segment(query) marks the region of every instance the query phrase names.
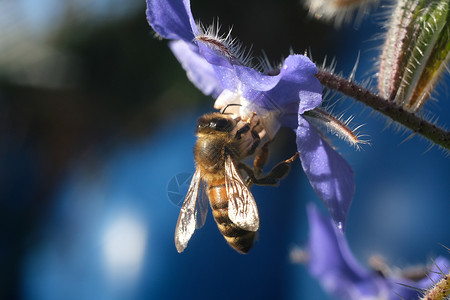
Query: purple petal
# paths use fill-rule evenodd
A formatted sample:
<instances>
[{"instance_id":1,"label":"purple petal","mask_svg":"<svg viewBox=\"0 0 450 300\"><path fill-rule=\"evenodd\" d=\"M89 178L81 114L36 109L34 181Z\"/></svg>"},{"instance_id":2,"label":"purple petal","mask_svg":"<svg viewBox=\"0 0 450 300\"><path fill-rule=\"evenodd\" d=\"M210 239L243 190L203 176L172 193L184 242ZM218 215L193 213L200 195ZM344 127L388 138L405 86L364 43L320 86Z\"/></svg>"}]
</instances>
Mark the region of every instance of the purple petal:
<instances>
[{"instance_id":1,"label":"purple petal","mask_svg":"<svg viewBox=\"0 0 450 300\"><path fill-rule=\"evenodd\" d=\"M329 144L322 139L311 125L300 115L298 119L299 125L297 129L297 145L303 168L314 190L319 197L325 204L329 211L333 219L337 224L342 231L345 225L346 216L352 200L354 192L354 186L353 171L347 163L336 151L331 148Z\"/></svg>"},{"instance_id":2,"label":"purple petal","mask_svg":"<svg viewBox=\"0 0 450 300\"><path fill-rule=\"evenodd\" d=\"M286 107L294 103L299 105L294 112L303 112L314 108L320 104L322 100L322 87L318 79L314 76L317 72L317 68L306 56L300 55L291 55L286 58L283 64L278 75L274 76L264 74L252 69L240 66L235 66L237 75L243 84L242 91L245 98L253 101L260 106L269 109L277 108L284 111Z\"/></svg>"},{"instance_id":3,"label":"purple petal","mask_svg":"<svg viewBox=\"0 0 450 300\"><path fill-rule=\"evenodd\" d=\"M309 257L308 264L309 270L314 277L318 279L327 291L343 299L360 299L356 295L362 296L377 295L384 284L373 273L361 266L355 258L350 250L344 234L335 227L329 218L320 213L314 205L309 205L307 208L310 230L308 256Z\"/></svg>"},{"instance_id":4,"label":"purple petal","mask_svg":"<svg viewBox=\"0 0 450 300\"><path fill-rule=\"evenodd\" d=\"M169 42L169 46L180 63L185 70L191 82L206 95L211 95L217 98L223 89L221 83L217 78L213 67L198 53L198 48L193 44L181 40Z\"/></svg>"},{"instance_id":5,"label":"purple petal","mask_svg":"<svg viewBox=\"0 0 450 300\"><path fill-rule=\"evenodd\" d=\"M214 65L213 65L216 75L219 81L220 81L223 88L229 90L238 94L241 83L237 77L233 68L230 68L226 66Z\"/></svg>"},{"instance_id":6,"label":"purple petal","mask_svg":"<svg viewBox=\"0 0 450 300\"><path fill-rule=\"evenodd\" d=\"M359 264L350 250L343 233L336 228L328 217L320 213L315 205L309 204L307 208L308 217L310 229L309 240L309 264L310 270L314 275L321 276L326 275L330 270L332 273L341 272L345 277L358 278L365 278L370 272Z\"/></svg>"},{"instance_id":7,"label":"purple petal","mask_svg":"<svg viewBox=\"0 0 450 300\"><path fill-rule=\"evenodd\" d=\"M410 280L406 280L402 278L388 278L387 280L389 284L388 287L389 291L390 291L388 299L390 300L407 299L418 299L421 294L419 291L414 288L417 284L416 282Z\"/></svg>"},{"instance_id":8,"label":"purple petal","mask_svg":"<svg viewBox=\"0 0 450 300\"><path fill-rule=\"evenodd\" d=\"M202 40L197 40L197 46L198 44L200 54L211 64L215 66L220 66L225 67L229 69L232 69L233 67L229 59L219 52L214 50L215 49L210 48L210 45L201 41Z\"/></svg>"},{"instance_id":9,"label":"purple petal","mask_svg":"<svg viewBox=\"0 0 450 300\"><path fill-rule=\"evenodd\" d=\"M434 282L438 282L442 277L438 269L446 271L449 265L449 261L440 257L436 260L436 264L424 279L416 282L400 277L383 277L372 271L363 267L355 258L350 249L344 234L335 227L330 219L320 213L315 205L311 204L307 207L308 218L310 230L308 256L308 267L310 272L321 284L328 292L341 299L376 299L380 298L392 300L401 299L418 299L420 294L419 290L429 288Z\"/></svg>"},{"instance_id":10,"label":"purple petal","mask_svg":"<svg viewBox=\"0 0 450 300\"><path fill-rule=\"evenodd\" d=\"M148 22L153 29L161 36L168 39L182 39L191 43L198 32L197 28L190 9L190 1L188 0L180 1L182 0L174 0L170 1L164 0L147 0L147 8L146 13Z\"/></svg>"}]
</instances>

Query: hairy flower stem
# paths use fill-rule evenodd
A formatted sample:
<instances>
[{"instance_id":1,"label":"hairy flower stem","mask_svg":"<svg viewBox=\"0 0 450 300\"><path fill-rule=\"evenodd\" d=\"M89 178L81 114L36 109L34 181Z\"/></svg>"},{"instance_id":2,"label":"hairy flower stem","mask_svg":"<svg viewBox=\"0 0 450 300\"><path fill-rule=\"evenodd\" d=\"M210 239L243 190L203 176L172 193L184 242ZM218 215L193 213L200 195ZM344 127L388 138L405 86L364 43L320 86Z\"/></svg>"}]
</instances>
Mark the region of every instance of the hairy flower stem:
<instances>
[{"instance_id":1,"label":"hairy flower stem","mask_svg":"<svg viewBox=\"0 0 450 300\"><path fill-rule=\"evenodd\" d=\"M374 94L367 89L363 88L353 81L349 80L320 68L316 76L323 85L329 88L340 92L372 108L389 117L393 120L412 130L415 133L422 135L422 136L448 150L450 150L450 132L443 129L427 121L413 113L408 112L394 103L388 101L382 97Z\"/></svg>"}]
</instances>

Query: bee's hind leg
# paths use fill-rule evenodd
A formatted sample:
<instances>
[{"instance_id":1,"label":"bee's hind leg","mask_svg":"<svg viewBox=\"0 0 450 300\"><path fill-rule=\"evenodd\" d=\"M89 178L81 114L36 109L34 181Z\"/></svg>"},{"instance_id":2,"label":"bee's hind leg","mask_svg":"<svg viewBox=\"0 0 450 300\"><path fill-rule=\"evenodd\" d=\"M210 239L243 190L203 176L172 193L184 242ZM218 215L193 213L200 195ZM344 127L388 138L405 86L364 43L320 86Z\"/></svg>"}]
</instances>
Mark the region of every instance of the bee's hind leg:
<instances>
[{"instance_id":1,"label":"bee's hind leg","mask_svg":"<svg viewBox=\"0 0 450 300\"><path fill-rule=\"evenodd\" d=\"M268 159L269 155L269 148L268 148L270 141L268 141L259 149L255 157L253 164L253 168L255 177L259 177L262 173L262 170Z\"/></svg>"},{"instance_id":2,"label":"bee's hind leg","mask_svg":"<svg viewBox=\"0 0 450 300\"><path fill-rule=\"evenodd\" d=\"M255 171L250 167L243 163L238 164L238 168L246 172L248 176L247 183L249 187L253 184L260 185L278 185L279 181L283 179L289 172L291 163L299 156L298 151L295 155L290 158L275 165L269 173L262 177L257 178L255 175Z\"/></svg>"}]
</instances>

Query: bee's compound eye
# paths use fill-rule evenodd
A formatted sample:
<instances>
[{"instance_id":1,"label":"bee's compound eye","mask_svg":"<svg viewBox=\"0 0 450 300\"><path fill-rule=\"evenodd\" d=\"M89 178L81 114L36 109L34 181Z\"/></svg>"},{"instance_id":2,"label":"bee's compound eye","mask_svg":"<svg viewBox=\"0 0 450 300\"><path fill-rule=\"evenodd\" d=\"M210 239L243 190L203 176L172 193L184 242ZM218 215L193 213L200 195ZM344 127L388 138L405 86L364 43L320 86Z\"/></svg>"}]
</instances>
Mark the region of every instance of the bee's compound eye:
<instances>
[{"instance_id":1,"label":"bee's compound eye","mask_svg":"<svg viewBox=\"0 0 450 300\"><path fill-rule=\"evenodd\" d=\"M214 129L220 131L226 131L230 126L231 125L229 120L224 118L216 118L211 121L210 120L209 126Z\"/></svg>"}]
</instances>

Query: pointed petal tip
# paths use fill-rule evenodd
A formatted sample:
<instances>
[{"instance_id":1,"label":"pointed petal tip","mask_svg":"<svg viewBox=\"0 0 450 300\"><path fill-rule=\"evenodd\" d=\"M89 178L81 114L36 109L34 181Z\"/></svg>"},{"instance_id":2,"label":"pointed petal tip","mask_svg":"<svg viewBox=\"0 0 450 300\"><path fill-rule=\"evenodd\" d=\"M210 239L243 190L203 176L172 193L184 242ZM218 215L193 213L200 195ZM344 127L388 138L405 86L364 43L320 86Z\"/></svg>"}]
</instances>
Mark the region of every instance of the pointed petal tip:
<instances>
[{"instance_id":1,"label":"pointed petal tip","mask_svg":"<svg viewBox=\"0 0 450 300\"><path fill-rule=\"evenodd\" d=\"M344 232L346 218L353 198L355 188L354 185L354 176L351 168L342 156L335 151L327 142L323 140L308 121L299 116L299 126L297 130L297 144L303 168L316 194L320 198L327 208L339 231Z\"/></svg>"},{"instance_id":2,"label":"pointed petal tip","mask_svg":"<svg viewBox=\"0 0 450 300\"><path fill-rule=\"evenodd\" d=\"M339 231L339 232L343 234L344 233L344 229L345 225L343 221L339 221L341 222L335 222L336 226Z\"/></svg>"},{"instance_id":3,"label":"pointed petal tip","mask_svg":"<svg viewBox=\"0 0 450 300\"><path fill-rule=\"evenodd\" d=\"M181 39L187 41L192 41L198 31L190 9L190 1L175 1L153 0L146 0L146 6L147 4L146 12L147 20L149 24L153 29L156 32L162 37L168 39Z\"/></svg>"}]
</instances>

